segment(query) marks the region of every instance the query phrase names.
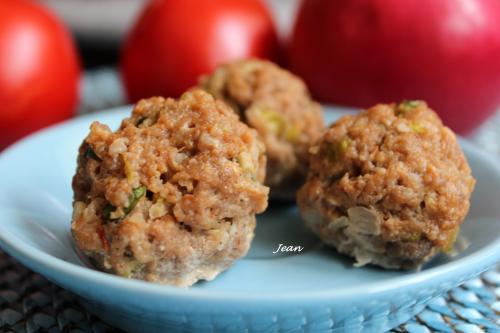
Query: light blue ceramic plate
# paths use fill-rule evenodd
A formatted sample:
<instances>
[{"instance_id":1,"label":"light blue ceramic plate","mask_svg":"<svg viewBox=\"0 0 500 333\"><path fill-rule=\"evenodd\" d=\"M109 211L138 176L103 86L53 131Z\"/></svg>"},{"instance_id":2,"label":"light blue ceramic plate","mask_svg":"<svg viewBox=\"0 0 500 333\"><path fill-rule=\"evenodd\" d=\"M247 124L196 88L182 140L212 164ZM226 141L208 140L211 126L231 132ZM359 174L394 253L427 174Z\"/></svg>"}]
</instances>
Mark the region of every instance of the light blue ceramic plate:
<instances>
[{"instance_id":1,"label":"light blue ceramic plate","mask_svg":"<svg viewBox=\"0 0 500 333\"><path fill-rule=\"evenodd\" d=\"M77 148L84 137L92 120L96 119L115 127L128 112L126 108L82 117L33 135L5 151L0 157L0 246L26 265L61 286L79 295L90 310L109 323L131 332L355 332L382 332L403 323L420 311L431 299L483 271L500 260L500 169L498 161L466 142L462 144L478 182L472 201L472 209L461 233L472 243L468 250L453 258L441 257L430 262L421 272L405 272L381 270L373 267L353 268L352 261L322 246L318 240L302 227L295 206L273 206L259 218L255 238L249 255L213 281L200 283L189 289L181 289L117 277L87 268L77 256L70 235L71 200L71 179L75 170ZM280 243L305 247L300 254L273 254ZM338 116L339 111L331 110L326 114L330 121Z\"/></svg>"}]
</instances>

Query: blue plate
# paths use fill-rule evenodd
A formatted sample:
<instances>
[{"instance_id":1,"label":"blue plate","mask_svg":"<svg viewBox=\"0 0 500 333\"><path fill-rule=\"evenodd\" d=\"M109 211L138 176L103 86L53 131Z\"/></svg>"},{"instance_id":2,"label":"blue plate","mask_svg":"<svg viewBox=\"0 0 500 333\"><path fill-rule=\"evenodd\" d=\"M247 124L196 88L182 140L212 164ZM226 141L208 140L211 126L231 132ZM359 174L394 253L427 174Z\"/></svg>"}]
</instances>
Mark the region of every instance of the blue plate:
<instances>
[{"instance_id":1,"label":"blue plate","mask_svg":"<svg viewBox=\"0 0 500 333\"><path fill-rule=\"evenodd\" d=\"M465 141L461 142L478 182L472 200L471 212L460 234L472 243L466 250L453 258L441 256L429 263L419 273L384 270L373 267L353 268L353 261L325 247L301 225L295 205L272 205L266 213L259 216L255 239L249 254L213 281L199 283L189 289L184 289L125 279L88 268L79 258L70 235L71 205L72 198L71 179L75 170L77 149L88 130L89 124L96 119L115 128L129 111L128 107L85 116L34 134L5 151L0 157L0 243L4 250L26 265L64 288L76 293L92 312L111 324L131 332L354 332L379 332L388 330L406 321L422 310L431 299L487 269L500 260L500 204L500 169L496 160ZM275 252L280 244L304 247L302 252ZM330 121L340 114L339 109L329 109L326 117Z\"/></svg>"}]
</instances>

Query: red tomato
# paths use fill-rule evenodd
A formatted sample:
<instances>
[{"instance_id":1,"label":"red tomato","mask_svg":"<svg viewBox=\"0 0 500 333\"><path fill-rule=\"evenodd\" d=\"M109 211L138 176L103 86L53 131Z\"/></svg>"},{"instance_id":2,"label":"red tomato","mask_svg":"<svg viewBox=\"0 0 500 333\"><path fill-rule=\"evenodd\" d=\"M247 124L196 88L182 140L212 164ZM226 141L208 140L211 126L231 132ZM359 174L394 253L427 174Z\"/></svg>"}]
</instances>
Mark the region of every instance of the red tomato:
<instances>
[{"instance_id":1,"label":"red tomato","mask_svg":"<svg viewBox=\"0 0 500 333\"><path fill-rule=\"evenodd\" d=\"M209 73L220 63L238 58L253 57L276 59L278 51L276 32L271 17L264 4L257 0L153 0L144 11L129 36L123 51L121 66L123 79L129 99L133 102L141 98L157 95L176 97L181 94L188 88L194 85L201 74Z\"/></svg>"},{"instance_id":2,"label":"red tomato","mask_svg":"<svg viewBox=\"0 0 500 333\"><path fill-rule=\"evenodd\" d=\"M292 69L303 77L316 97L323 101L365 107L380 102L388 102L406 99L424 99L441 115L445 123L458 132L465 133L476 127L500 106L500 0L491 0L305 0L302 5L294 31L289 58Z\"/></svg>"},{"instance_id":3,"label":"red tomato","mask_svg":"<svg viewBox=\"0 0 500 333\"><path fill-rule=\"evenodd\" d=\"M23 0L0 0L0 150L17 139L35 130L70 117L73 113L77 100L78 81L80 72L78 58L70 34L59 20L46 10L34 2Z\"/></svg>"}]
</instances>

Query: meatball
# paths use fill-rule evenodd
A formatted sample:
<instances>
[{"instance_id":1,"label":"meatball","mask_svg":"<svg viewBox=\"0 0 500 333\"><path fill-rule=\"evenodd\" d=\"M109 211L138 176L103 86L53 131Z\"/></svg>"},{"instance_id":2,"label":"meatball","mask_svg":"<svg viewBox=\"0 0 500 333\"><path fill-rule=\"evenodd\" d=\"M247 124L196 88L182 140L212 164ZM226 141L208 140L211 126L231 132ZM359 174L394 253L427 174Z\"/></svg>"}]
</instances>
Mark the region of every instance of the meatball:
<instances>
[{"instance_id":1,"label":"meatball","mask_svg":"<svg viewBox=\"0 0 500 333\"><path fill-rule=\"evenodd\" d=\"M402 269L417 268L438 252L451 250L461 224L468 213L470 196L475 184L471 171L452 131L443 125L438 116L422 101L407 101L399 104L378 105L355 116L345 116L331 126L319 141L310 150L310 168L306 182L298 194L298 202L303 219L308 227L326 243L340 252L354 257L357 261L356 265L374 264L387 268Z\"/></svg>"},{"instance_id":2,"label":"meatball","mask_svg":"<svg viewBox=\"0 0 500 333\"><path fill-rule=\"evenodd\" d=\"M303 81L289 72L268 61L254 60L240 60L219 67L212 75L202 78L200 86L215 96L224 100L239 114L241 119L251 127L258 131L266 147L267 161L267 168L265 184L271 187L271 196L293 198L297 189L303 184L307 170L307 151L311 144L317 140L324 130L323 116L320 105L312 100Z\"/></svg>"},{"instance_id":3,"label":"meatball","mask_svg":"<svg viewBox=\"0 0 500 333\"><path fill-rule=\"evenodd\" d=\"M256 131L244 125L230 107L200 89L185 93L179 100L156 97L139 101L129 118L124 119L119 129L114 133L105 125L94 122L79 151L77 171L73 179L74 196L72 226L72 233L80 250L100 269L126 277L180 286L189 286L201 279L210 280L229 267L234 261L247 253L254 234L255 215L266 208L269 189L262 184L265 176L265 148Z\"/></svg>"}]
</instances>

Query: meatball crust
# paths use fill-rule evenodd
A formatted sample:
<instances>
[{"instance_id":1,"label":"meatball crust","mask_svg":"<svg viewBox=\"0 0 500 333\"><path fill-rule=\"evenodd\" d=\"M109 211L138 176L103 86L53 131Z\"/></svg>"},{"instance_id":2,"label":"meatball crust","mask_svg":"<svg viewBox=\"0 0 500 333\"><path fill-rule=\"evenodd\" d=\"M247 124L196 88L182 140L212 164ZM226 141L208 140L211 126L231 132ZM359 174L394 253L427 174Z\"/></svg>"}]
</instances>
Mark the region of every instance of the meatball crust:
<instances>
[{"instance_id":1,"label":"meatball crust","mask_svg":"<svg viewBox=\"0 0 500 333\"><path fill-rule=\"evenodd\" d=\"M271 193L272 197L280 196L291 197L303 183L307 170L307 151L311 144L317 140L324 130L323 116L320 105L312 100L306 87L302 80L289 72L268 61L256 60L252 59L235 61L219 67L212 75L202 78L200 86L215 96L224 100L239 114L241 119L251 127L258 131L266 147L266 153L268 158L266 184L272 188Z\"/></svg>"},{"instance_id":2,"label":"meatball crust","mask_svg":"<svg viewBox=\"0 0 500 333\"><path fill-rule=\"evenodd\" d=\"M230 107L200 89L186 92L179 100L156 97L139 101L129 118L123 120L119 129L114 133L105 125L95 122L79 150L77 172L73 179L74 199L73 208L72 233L80 250L100 269L127 277L180 286L189 286L201 279L210 280L247 252L253 237L256 213L263 212L267 205L268 188L261 184L265 177L265 148L256 131L243 124Z\"/></svg>"},{"instance_id":3,"label":"meatball crust","mask_svg":"<svg viewBox=\"0 0 500 333\"><path fill-rule=\"evenodd\" d=\"M310 150L310 168L306 182L298 194L298 202L304 222L327 244L336 248L339 252L355 257L358 265L373 264L388 268L406 269L418 267L437 252L451 250L461 224L468 213L469 201L475 182L467 162L452 131L443 125L440 119L423 101L407 101L399 104L378 105L355 116L345 116L332 125L318 142Z\"/></svg>"}]
</instances>

